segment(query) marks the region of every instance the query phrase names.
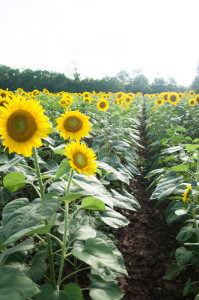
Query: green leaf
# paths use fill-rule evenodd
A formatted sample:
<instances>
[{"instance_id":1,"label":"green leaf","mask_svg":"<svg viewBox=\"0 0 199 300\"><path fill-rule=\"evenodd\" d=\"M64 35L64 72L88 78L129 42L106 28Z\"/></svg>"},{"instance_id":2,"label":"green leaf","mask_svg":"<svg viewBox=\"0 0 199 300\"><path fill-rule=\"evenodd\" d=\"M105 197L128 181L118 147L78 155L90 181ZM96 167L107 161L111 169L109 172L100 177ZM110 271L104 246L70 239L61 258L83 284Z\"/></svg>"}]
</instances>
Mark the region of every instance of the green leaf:
<instances>
[{"instance_id":1,"label":"green leaf","mask_svg":"<svg viewBox=\"0 0 199 300\"><path fill-rule=\"evenodd\" d=\"M176 250L175 255L176 259L178 264L180 265L184 265L188 263L193 257L193 253L185 248L184 247L180 247Z\"/></svg>"},{"instance_id":2,"label":"green leaf","mask_svg":"<svg viewBox=\"0 0 199 300\"><path fill-rule=\"evenodd\" d=\"M199 145L187 144L185 144L185 149L186 147L187 152L196 152L197 149L199 149Z\"/></svg>"},{"instance_id":3,"label":"green leaf","mask_svg":"<svg viewBox=\"0 0 199 300\"><path fill-rule=\"evenodd\" d=\"M45 248L40 251L36 253L31 261L31 266L28 271L27 274L28 277L31 278L32 281L36 282L44 277L48 268L48 266L45 260L48 256L48 252L46 248Z\"/></svg>"},{"instance_id":4,"label":"green leaf","mask_svg":"<svg viewBox=\"0 0 199 300\"><path fill-rule=\"evenodd\" d=\"M107 163L103 162L98 162L98 167L101 168L107 172L107 174L114 174L115 176L115 180L119 180L125 183L129 184L129 181L127 177L121 174L123 173L119 172L109 165Z\"/></svg>"},{"instance_id":5,"label":"green leaf","mask_svg":"<svg viewBox=\"0 0 199 300\"><path fill-rule=\"evenodd\" d=\"M70 165L67 159L64 159L60 164L58 169L57 170L55 180L56 180L63 176L64 174L65 176L70 169Z\"/></svg>"},{"instance_id":6,"label":"green leaf","mask_svg":"<svg viewBox=\"0 0 199 300\"><path fill-rule=\"evenodd\" d=\"M91 274L88 274L88 276L92 283L91 284L89 287L90 291L90 297L94 300L118 300L122 298L124 294L115 283L115 282L106 281L104 280L99 276Z\"/></svg>"},{"instance_id":7,"label":"green leaf","mask_svg":"<svg viewBox=\"0 0 199 300\"><path fill-rule=\"evenodd\" d=\"M38 225L36 226L24 229L18 232L11 236L2 244L7 245L14 243L18 240L25 236L28 236L37 233L43 233L47 234L51 228L53 226L51 225Z\"/></svg>"},{"instance_id":8,"label":"green leaf","mask_svg":"<svg viewBox=\"0 0 199 300\"><path fill-rule=\"evenodd\" d=\"M72 283L72 282L64 286L63 291L66 295L68 300L83 300L83 297L81 288L76 283Z\"/></svg>"},{"instance_id":9,"label":"green leaf","mask_svg":"<svg viewBox=\"0 0 199 300\"><path fill-rule=\"evenodd\" d=\"M106 207L106 210L101 214L100 215L103 222L110 226L114 228L118 228L123 227L129 224L129 220L124 216L118 212L108 207Z\"/></svg>"},{"instance_id":10,"label":"green leaf","mask_svg":"<svg viewBox=\"0 0 199 300\"><path fill-rule=\"evenodd\" d=\"M0 255L0 264L2 263L5 258L9 255L20 251L24 251L32 249L35 247L34 242L34 240L33 239L29 239L25 241L24 241L16 246L12 248L10 248L6 250L2 253Z\"/></svg>"},{"instance_id":11,"label":"green leaf","mask_svg":"<svg viewBox=\"0 0 199 300\"><path fill-rule=\"evenodd\" d=\"M182 146L173 146L175 147L171 147L165 150L163 153L173 153L179 151L183 149Z\"/></svg>"},{"instance_id":12,"label":"green leaf","mask_svg":"<svg viewBox=\"0 0 199 300\"><path fill-rule=\"evenodd\" d=\"M181 172L186 171L190 168L189 167L188 165L179 165L171 167L172 170L177 172Z\"/></svg>"},{"instance_id":13,"label":"green leaf","mask_svg":"<svg viewBox=\"0 0 199 300\"><path fill-rule=\"evenodd\" d=\"M7 163L7 162L1 166L0 167L0 172L4 172L17 164L24 158L21 157L16 157L14 158Z\"/></svg>"},{"instance_id":14,"label":"green leaf","mask_svg":"<svg viewBox=\"0 0 199 300\"><path fill-rule=\"evenodd\" d=\"M8 174L4 177L3 182L4 187L8 189L9 191L14 192L25 185L25 183L26 185L25 178L24 174L17 172L13 172L9 174Z\"/></svg>"},{"instance_id":15,"label":"green leaf","mask_svg":"<svg viewBox=\"0 0 199 300\"><path fill-rule=\"evenodd\" d=\"M55 291L51 284L45 284L43 285L42 285L40 289L41 289L41 293L39 293L35 296L35 300L70 300L64 293L64 292L56 290Z\"/></svg>"},{"instance_id":16,"label":"green leaf","mask_svg":"<svg viewBox=\"0 0 199 300\"><path fill-rule=\"evenodd\" d=\"M184 203L181 201L175 202L177 201L173 201L171 202L170 202L166 209L165 214L166 220L168 224L171 224L177 221L186 219L188 217L185 215L178 215L177 216L176 211L181 210L183 210L184 206Z\"/></svg>"},{"instance_id":17,"label":"green leaf","mask_svg":"<svg viewBox=\"0 0 199 300\"><path fill-rule=\"evenodd\" d=\"M0 268L0 300L10 300L14 299L21 300L27 300L27 299L32 297L38 293L40 292L40 291L35 283L30 280L26 275L17 269L16 269L9 267L4 267Z\"/></svg>"},{"instance_id":18,"label":"green leaf","mask_svg":"<svg viewBox=\"0 0 199 300\"><path fill-rule=\"evenodd\" d=\"M99 199L109 206L112 207L113 207L113 200L110 193L108 191L104 186L96 177L92 176L90 176L90 179L88 176L80 174L74 174L72 182L73 182L73 185L71 185L71 191L77 193L81 193L85 195L90 195L98 199Z\"/></svg>"},{"instance_id":19,"label":"green leaf","mask_svg":"<svg viewBox=\"0 0 199 300\"><path fill-rule=\"evenodd\" d=\"M163 279L167 280L171 280L176 276L179 274L181 274L179 273L187 268L184 265L180 266L176 265L178 264L173 264L166 273L163 278Z\"/></svg>"},{"instance_id":20,"label":"green leaf","mask_svg":"<svg viewBox=\"0 0 199 300\"><path fill-rule=\"evenodd\" d=\"M13 196L12 192L11 192L5 188L1 187L0 188L0 202L3 204L7 203L12 197Z\"/></svg>"},{"instance_id":21,"label":"green leaf","mask_svg":"<svg viewBox=\"0 0 199 300\"><path fill-rule=\"evenodd\" d=\"M57 211L61 204L61 200L53 193L49 193L43 198L41 202L40 199L36 199L30 203L28 199L24 198L16 199L5 206L3 210L2 225L2 234L3 238L8 239L12 235L24 229L41 224L41 222L46 220L46 218L51 219L52 215Z\"/></svg>"},{"instance_id":22,"label":"green leaf","mask_svg":"<svg viewBox=\"0 0 199 300\"><path fill-rule=\"evenodd\" d=\"M78 193L74 193L68 192L70 193L66 196L59 198L62 200L66 202L67 203L69 203L76 200L77 199L81 198L83 195L83 194Z\"/></svg>"},{"instance_id":23,"label":"green leaf","mask_svg":"<svg viewBox=\"0 0 199 300\"><path fill-rule=\"evenodd\" d=\"M137 201L133 196L128 193L127 195L123 195L112 189L111 188L112 196L114 199L114 207L117 207L136 211L136 208L139 208L139 205Z\"/></svg>"},{"instance_id":24,"label":"green leaf","mask_svg":"<svg viewBox=\"0 0 199 300\"><path fill-rule=\"evenodd\" d=\"M120 266L112 250L109 246L103 239L99 238L90 238L85 241L85 245L84 243L80 241L76 241L74 244L73 248L72 253L74 256L90 265L95 269L98 271L102 268L100 267L105 266L118 273L119 274L127 274L123 267Z\"/></svg>"},{"instance_id":25,"label":"green leaf","mask_svg":"<svg viewBox=\"0 0 199 300\"><path fill-rule=\"evenodd\" d=\"M177 234L176 239L181 242L184 242L192 237L193 233L194 234L192 230L193 229L193 225L192 224L189 224L185 225L185 226L181 228L180 232Z\"/></svg>"},{"instance_id":26,"label":"green leaf","mask_svg":"<svg viewBox=\"0 0 199 300\"><path fill-rule=\"evenodd\" d=\"M85 209L98 210L104 210L105 208L105 204L100 200L94 197L87 197L83 199L81 203L81 207Z\"/></svg>"}]
</instances>

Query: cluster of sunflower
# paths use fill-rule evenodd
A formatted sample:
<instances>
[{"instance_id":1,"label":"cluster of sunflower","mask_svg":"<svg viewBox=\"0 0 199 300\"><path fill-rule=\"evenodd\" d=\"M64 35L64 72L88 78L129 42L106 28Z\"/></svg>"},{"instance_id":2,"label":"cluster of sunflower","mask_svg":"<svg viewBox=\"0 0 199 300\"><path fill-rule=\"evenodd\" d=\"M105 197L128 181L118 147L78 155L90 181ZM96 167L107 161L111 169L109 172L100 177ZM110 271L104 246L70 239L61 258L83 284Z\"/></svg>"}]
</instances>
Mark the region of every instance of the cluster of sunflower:
<instances>
[{"instance_id":1,"label":"cluster of sunflower","mask_svg":"<svg viewBox=\"0 0 199 300\"><path fill-rule=\"evenodd\" d=\"M41 138L47 138L51 131L51 124L48 117L44 115L44 110L38 101L31 99L27 100L23 97L15 96L11 103L7 103L1 108L0 121L0 137L3 141L2 145L9 149L9 153L14 153L21 154L25 157L31 156L33 147L36 148L42 146L42 142ZM96 157L92 149L88 149L84 143L79 141L83 138L88 135L91 129L91 125L89 122L89 118L78 111L66 111L61 117L57 118L57 125L56 129L60 131L60 135L66 140L73 140L65 148L65 154L69 159L70 166L78 172L93 176L97 168L97 164L95 161Z\"/></svg>"},{"instance_id":2,"label":"cluster of sunflower","mask_svg":"<svg viewBox=\"0 0 199 300\"><path fill-rule=\"evenodd\" d=\"M155 97L154 103L159 106L163 105L165 102L170 104L175 105L179 102L180 99L185 100L189 99L189 105L192 106L198 103L199 103L199 94L195 94L195 93L196 92L192 91L187 92L187 91L183 93L171 92L166 92L158 94L154 94L148 95L150 94L145 94L144 96L150 99L154 99Z\"/></svg>"},{"instance_id":3,"label":"cluster of sunflower","mask_svg":"<svg viewBox=\"0 0 199 300\"><path fill-rule=\"evenodd\" d=\"M73 103L73 99L71 94L67 93L64 93L61 100L60 99L59 104L65 108L69 108L72 103Z\"/></svg>"},{"instance_id":4,"label":"cluster of sunflower","mask_svg":"<svg viewBox=\"0 0 199 300\"><path fill-rule=\"evenodd\" d=\"M134 101L134 94L132 93L127 93L127 94L123 92L118 92L117 94L116 92L116 97L114 103L115 105L119 105L121 109L122 108L125 109L129 109L129 104Z\"/></svg>"}]
</instances>

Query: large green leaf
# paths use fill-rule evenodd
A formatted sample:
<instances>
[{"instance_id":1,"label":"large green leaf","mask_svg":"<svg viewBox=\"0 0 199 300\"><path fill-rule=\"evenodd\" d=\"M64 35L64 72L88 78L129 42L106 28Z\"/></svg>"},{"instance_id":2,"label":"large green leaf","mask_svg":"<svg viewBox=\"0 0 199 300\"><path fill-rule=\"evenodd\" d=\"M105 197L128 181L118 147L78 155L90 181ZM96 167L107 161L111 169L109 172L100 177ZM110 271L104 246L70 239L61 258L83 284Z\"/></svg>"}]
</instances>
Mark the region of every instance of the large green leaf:
<instances>
[{"instance_id":1,"label":"large green leaf","mask_svg":"<svg viewBox=\"0 0 199 300\"><path fill-rule=\"evenodd\" d=\"M17 172L13 172L8 174L4 177L3 182L4 187L8 189L9 191L14 192L25 185L26 184L25 179L25 178L24 174Z\"/></svg>"},{"instance_id":2,"label":"large green leaf","mask_svg":"<svg viewBox=\"0 0 199 300\"><path fill-rule=\"evenodd\" d=\"M91 195L94 197L99 199L109 206L112 207L113 207L113 200L111 195L108 191L103 185L96 177L92 176L89 178L88 176L80 174L75 174L72 182L75 183L71 186L71 190L72 192L81 193L87 195Z\"/></svg>"},{"instance_id":3,"label":"large green leaf","mask_svg":"<svg viewBox=\"0 0 199 300\"><path fill-rule=\"evenodd\" d=\"M112 189L111 188L112 194L113 199L114 197L114 207L117 207L132 210L136 210L137 207L139 207L139 205L134 196L133 196L126 192L127 194L128 195L123 195Z\"/></svg>"},{"instance_id":4,"label":"large green leaf","mask_svg":"<svg viewBox=\"0 0 199 300\"><path fill-rule=\"evenodd\" d=\"M91 281L91 285L89 286L90 292L90 297L94 300L118 300L122 298L124 294L115 283L115 282L106 281L96 275L88 274L88 276Z\"/></svg>"},{"instance_id":5,"label":"large green leaf","mask_svg":"<svg viewBox=\"0 0 199 300\"><path fill-rule=\"evenodd\" d=\"M12 299L21 300L27 300L27 299L32 297L38 293L40 292L40 291L36 284L29 278L23 273L17 269L16 269L9 267L4 267L0 268L0 300L14 300Z\"/></svg>"},{"instance_id":6,"label":"large green leaf","mask_svg":"<svg viewBox=\"0 0 199 300\"><path fill-rule=\"evenodd\" d=\"M4 171L2 172L4 172L14 166L22 160L23 158L18 156L18 157L13 158L13 159L8 162L4 163L1 167L0 165L0 172Z\"/></svg>"},{"instance_id":7,"label":"large green leaf","mask_svg":"<svg viewBox=\"0 0 199 300\"><path fill-rule=\"evenodd\" d=\"M70 169L70 165L68 161L68 159L64 159L60 164L57 170L55 180L56 180L63 176L63 175L67 175L66 174L69 170Z\"/></svg>"},{"instance_id":8,"label":"large green leaf","mask_svg":"<svg viewBox=\"0 0 199 300\"><path fill-rule=\"evenodd\" d=\"M2 226L2 236L6 239L17 232L30 227L41 224L46 218L50 219L54 213L60 207L61 201L54 193L49 193L43 198L41 202L39 198L31 202L25 198L16 199L5 206L3 211Z\"/></svg>"},{"instance_id":9,"label":"large green leaf","mask_svg":"<svg viewBox=\"0 0 199 300\"><path fill-rule=\"evenodd\" d=\"M27 276L31 278L32 281L36 282L44 277L48 268L48 266L45 260L48 256L48 253L47 248L45 248L40 251L36 253L31 261L31 266L28 271L27 274Z\"/></svg>"},{"instance_id":10,"label":"large green leaf","mask_svg":"<svg viewBox=\"0 0 199 300\"><path fill-rule=\"evenodd\" d=\"M108 175L109 174L114 174L115 176L115 180L119 180L125 183L129 184L129 180L127 176L125 176L120 172L119 172L109 165L107 163L103 162L98 162L98 167L106 171Z\"/></svg>"},{"instance_id":11,"label":"large green leaf","mask_svg":"<svg viewBox=\"0 0 199 300\"><path fill-rule=\"evenodd\" d=\"M119 228L125 226L129 224L129 220L124 216L118 212L108 207L106 207L106 210L101 214L100 215L103 222L110 226L114 228Z\"/></svg>"},{"instance_id":12,"label":"large green leaf","mask_svg":"<svg viewBox=\"0 0 199 300\"><path fill-rule=\"evenodd\" d=\"M188 170L189 168L189 166L187 165L175 165L177 166L173 166L171 169L174 171L179 172L183 172Z\"/></svg>"},{"instance_id":13,"label":"large green leaf","mask_svg":"<svg viewBox=\"0 0 199 300\"><path fill-rule=\"evenodd\" d=\"M181 210L183 210L184 206L184 203L181 201L175 202L177 201L173 201L169 203L167 207L165 212L166 220L168 224L171 224L177 221L184 220L188 217L185 215L178 215L177 216L176 211Z\"/></svg>"},{"instance_id":14,"label":"large green leaf","mask_svg":"<svg viewBox=\"0 0 199 300\"><path fill-rule=\"evenodd\" d=\"M176 250L175 255L176 259L178 264L181 265L187 264L193 257L193 253L185 248L186 247L180 247Z\"/></svg>"},{"instance_id":15,"label":"large green leaf","mask_svg":"<svg viewBox=\"0 0 199 300\"><path fill-rule=\"evenodd\" d=\"M51 225L39 225L31 227L30 227L17 232L8 238L4 243L4 245L8 245L14 243L18 240L22 238L23 237L31 235L36 233L40 233L47 234L51 228L53 226Z\"/></svg>"},{"instance_id":16,"label":"large green leaf","mask_svg":"<svg viewBox=\"0 0 199 300\"><path fill-rule=\"evenodd\" d=\"M66 295L68 300L83 300L83 297L81 288L75 283L72 282L68 283L68 284L64 286L63 291Z\"/></svg>"},{"instance_id":17,"label":"large green leaf","mask_svg":"<svg viewBox=\"0 0 199 300\"><path fill-rule=\"evenodd\" d=\"M34 242L34 240L33 239L29 239L25 241L24 241L16 246L12 248L10 248L6 250L2 253L0 255L0 264L6 259L9 255L20 251L24 251L32 249L35 247Z\"/></svg>"},{"instance_id":18,"label":"large green leaf","mask_svg":"<svg viewBox=\"0 0 199 300\"><path fill-rule=\"evenodd\" d=\"M110 247L103 239L99 238L90 238L85 241L85 243L78 241L75 242L73 248L72 253L74 256L90 265L99 272L102 266L105 266L118 273L119 274L126 274L126 270L118 264L118 262L111 248Z\"/></svg>"}]
</instances>

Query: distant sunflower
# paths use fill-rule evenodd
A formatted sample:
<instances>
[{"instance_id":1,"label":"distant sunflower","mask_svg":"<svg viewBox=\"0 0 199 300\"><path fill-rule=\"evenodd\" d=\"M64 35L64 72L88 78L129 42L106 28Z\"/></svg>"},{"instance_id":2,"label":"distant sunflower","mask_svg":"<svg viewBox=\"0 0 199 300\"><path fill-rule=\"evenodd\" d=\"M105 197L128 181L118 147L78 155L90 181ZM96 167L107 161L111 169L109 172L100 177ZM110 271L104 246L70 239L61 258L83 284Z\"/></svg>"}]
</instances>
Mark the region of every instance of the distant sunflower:
<instances>
[{"instance_id":1,"label":"distant sunflower","mask_svg":"<svg viewBox=\"0 0 199 300\"><path fill-rule=\"evenodd\" d=\"M170 92L172 93L169 93L168 100L169 98L169 102L173 105L176 105L179 101L179 97L178 93L174 92Z\"/></svg>"},{"instance_id":2,"label":"distant sunflower","mask_svg":"<svg viewBox=\"0 0 199 300\"><path fill-rule=\"evenodd\" d=\"M169 93L163 93L163 98L164 102L168 102L170 100L168 99Z\"/></svg>"},{"instance_id":3,"label":"distant sunflower","mask_svg":"<svg viewBox=\"0 0 199 300\"><path fill-rule=\"evenodd\" d=\"M69 137L72 141L72 139L79 140L84 137L88 135L89 135L89 131L91 130L91 125L89 121L90 117L84 115L78 111L66 111L62 116L56 119L56 120L58 124L56 128L57 130L61 132L61 135L66 141Z\"/></svg>"},{"instance_id":4,"label":"distant sunflower","mask_svg":"<svg viewBox=\"0 0 199 300\"><path fill-rule=\"evenodd\" d=\"M194 99L190 99L189 102L189 106L194 106L196 104L196 100Z\"/></svg>"},{"instance_id":5,"label":"distant sunflower","mask_svg":"<svg viewBox=\"0 0 199 300\"><path fill-rule=\"evenodd\" d=\"M195 92L193 91L189 91L189 95L190 97L195 96Z\"/></svg>"},{"instance_id":6,"label":"distant sunflower","mask_svg":"<svg viewBox=\"0 0 199 300\"><path fill-rule=\"evenodd\" d=\"M18 154L22 154L26 157L31 156L33 147L37 148L38 147L42 146L41 138L47 138L50 131L51 124L48 122L49 118L44 115L44 109L38 104L40 103L33 100L26 101L25 99L15 98L11 104L1 108L2 113L0 115L0 138L4 140L2 145L9 149L9 153L15 152Z\"/></svg>"},{"instance_id":7,"label":"distant sunflower","mask_svg":"<svg viewBox=\"0 0 199 300\"><path fill-rule=\"evenodd\" d=\"M97 103L97 107L100 111L104 111L108 109L109 107L109 103L106 99L102 98L101 98L99 102Z\"/></svg>"},{"instance_id":8,"label":"distant sunflower","mask_svg":"<svg viewBox=\"0 0 199 300\"><path fill-rule=\"evenodd\" d=\"M118 94L117 92L117 98L120 99L123 97L124 93L123 92L119 92Z\"/></svg>"},{"instance_id":9,"label":"distant sunflower","mask_svg":"<svg viewBox=\"0 0 199 300\"><path fill-rule=\"evenodd\" d=\"M0 92L0 97L5 98L7 96L7 92L1 89Z\"/></svg>"},{"instance_id":10,"label":"distant sunflower","mask_svg":"<svg viewBox=\"0 0 199 300\"><path fill-rule=\"evenodd\" d=\"M70 105L68 105L68 101L64 99L61 99L59 102L60 105L66 108L70 107Z\"/></svg>"},{"instance_id":11,"label":"distant sunflower","mask_svg":"<svg viewBox=\"0 0 199 300\"><path fill-rule=\"evenodd\" d=\"M133 99L129 96L128 95L125 99L126 103L128 103L128 104L132 102L134 99Z\"/></svg>"},{"instance_id":12,"label":"distant sunflower","mask_svg":"<svg viewBox=\"0 0 199 300\"><path fill-rule=\"evenodd\" d=\"M93 97L84 97L83 100L84 103L89 103L90 105L93 99L91 98Z\"/></svg>"},{"instance_id":13,"label":"distant sunflower","mask_svg":"<svg viewBox=\"0 0 199 300\"><path fill-rule=\"evenodd\" d=\"M197 94L195 98L195 100L198 104L199 102L199 94Z\"/></svg>"},{"instance_id":14,"label":"distant sunflower","mask_svg":"<svg viewBox=\"0 0 199 300\"><path fill-rule=\"evenodd\" d=\"M163 99L157 99L156 101L155 99L155 104L159 106L163 105L164 101Z\"/></svg>"},{"instance_id":15,"label":"distant sunflower","mask_svg":"<svg viewBox=\"0 0 199 300\"><path fill-rule=\"evenodd\" d=\"M7 98L1 98L0 96L0 107L5 107L7 103L8 104L12 102L11 101L10 98L6 97Z\"/></svg>"},{"instance_id":16,"label":"distant sunflower","mask_svg":"<svg viewBox=\"0 0 199 300\"><path fill-rule=\"evenodd\" d=\"M74 169L79 173L83 173L90 177L90 175L95 175L95 174L97 167L96 156L92 149L87 148L85 144L82 142L83 143L77 142L72 141L69 145L65 147L66 152L64 154L69 158L69 162L72 169Z\"/></svg>"}]
</instances>

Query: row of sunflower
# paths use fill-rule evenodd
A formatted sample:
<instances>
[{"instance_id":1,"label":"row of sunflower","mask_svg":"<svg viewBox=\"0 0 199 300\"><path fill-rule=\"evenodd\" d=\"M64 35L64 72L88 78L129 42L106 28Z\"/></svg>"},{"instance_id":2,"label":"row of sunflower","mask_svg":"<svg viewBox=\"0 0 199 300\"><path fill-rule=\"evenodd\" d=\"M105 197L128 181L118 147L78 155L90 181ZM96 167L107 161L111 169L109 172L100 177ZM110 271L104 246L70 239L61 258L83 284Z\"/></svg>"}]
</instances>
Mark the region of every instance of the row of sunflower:
<instances>
[{"instance_id":1,"label":"row of sunflower","mask_svg":"<svg viewBox=\"0 0 199 300\"><path fill-rule=\"evenodd\" d=\"M136 210L140 206L135 198L125 188L139 171L136 167L138 158L135 149L139 144L138 128L139 124L138 116L142 108L139 94L134 97L138 104L129 108L122 107L127 95L122 95L114 106L115 99L118 95L89 93L82 95L64 93L57 95L52 95L48 91L27 93L20 89L15 92L1 91L0 126L1 151L0 155L1 191L1 218L2 222L0 230L0 299L50 299L55 297L63 299L83 299L83 293L89 292L91 299L122 299L123 293L117 285L116 277L127 275L123 258L108 232L108 227L117 228L128 224L128 219L121 214L120 209ZM89 277L90 283L86 287L77 274L82 273ZM63 99L70 104L70 108L60 103ZM92 102L82 100L92 96Z\"/></svg>"},{"instance_id":2,"label":"row of sunflower","mask_svg":"<svg viewBox=\"0 0 199 300\"><path fill-rule=\"evenodd\" d=\"M147 125L146 123L148 141L149 145L147 150L150 157L151 164L146 177L151 181L147 192L152 194L150 199L157 199L157 204L167 203L167 207L165 213L165 217L168 224L171 225L178 223L181 228L176 237L179 243L179 246L173 255L173 264L164 276L165 279L170 280L175 278L181 272L187 270L188 272L194 267L197 273L199 270L199 230L198 226L199 212L199 142L198 118L199 108L198 104L192 107L191 101L198 103L198 95L191 93L185 93L181 98L177 105L173 106L165 105L154 110L154 101L145 101L147 120ZM189 279L186 283L182 295L185 297L191 297L191 299L198 299L199 295L199 290L198 281L195 281L195 276L192 271ZM160 95L156 95L157 99Z\"/></svg>"}]
</instances>

